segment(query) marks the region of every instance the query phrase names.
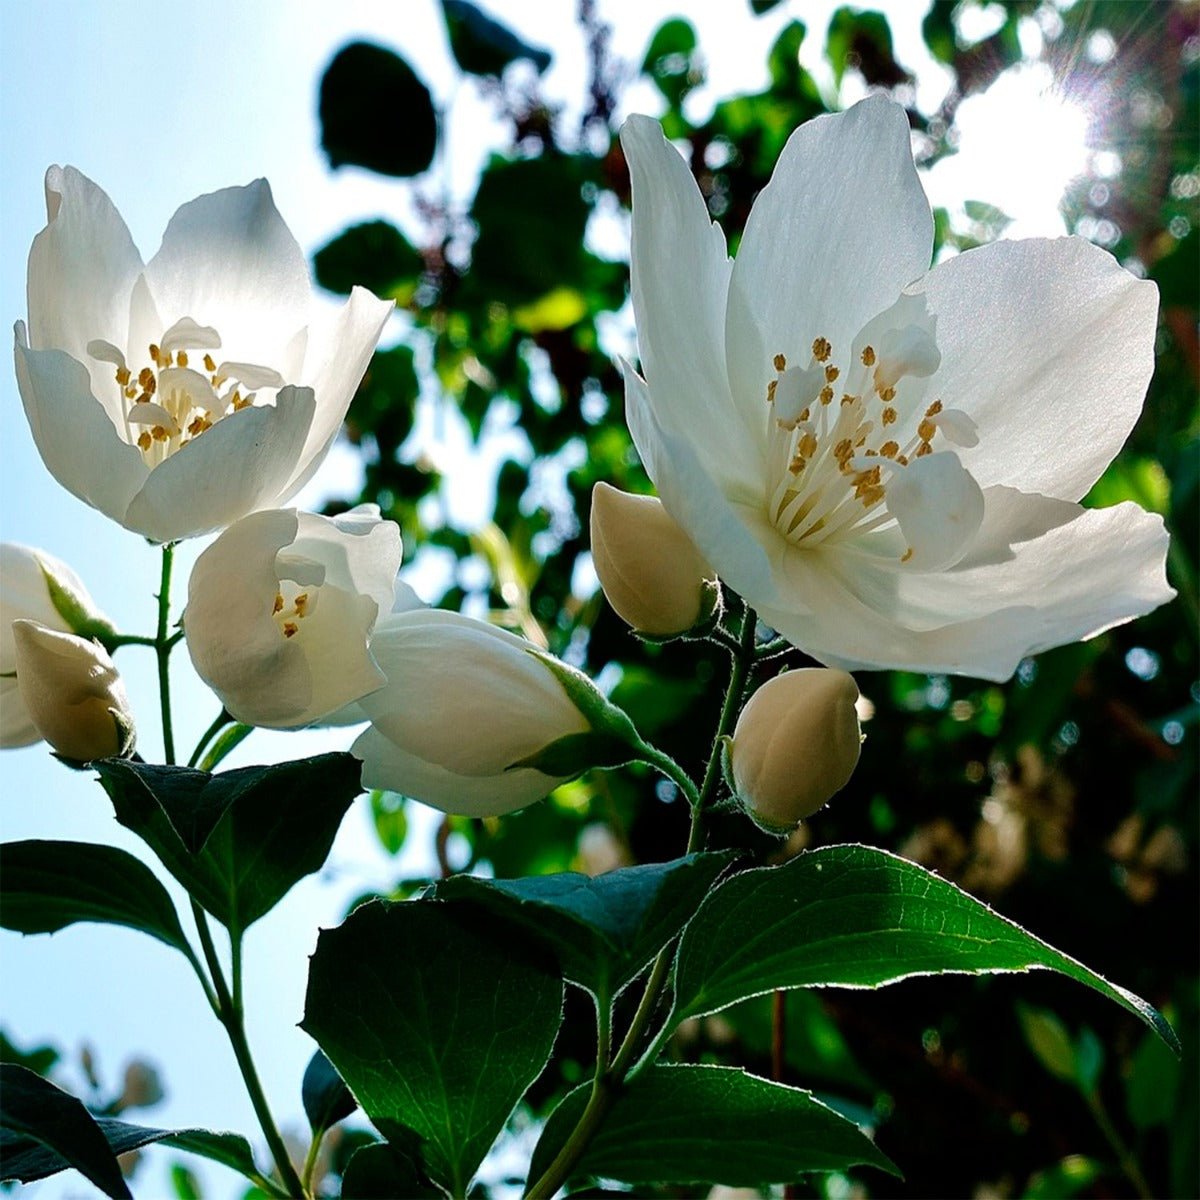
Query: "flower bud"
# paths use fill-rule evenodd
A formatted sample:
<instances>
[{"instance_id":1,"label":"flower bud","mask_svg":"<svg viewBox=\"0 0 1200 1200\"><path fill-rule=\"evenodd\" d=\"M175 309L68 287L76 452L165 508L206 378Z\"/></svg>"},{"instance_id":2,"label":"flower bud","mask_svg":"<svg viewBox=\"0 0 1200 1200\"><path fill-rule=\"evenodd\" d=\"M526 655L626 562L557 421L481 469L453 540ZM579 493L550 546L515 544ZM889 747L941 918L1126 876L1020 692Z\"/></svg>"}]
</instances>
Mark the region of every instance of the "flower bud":
<instances>
[{"instance_id":1,"label":"flower bud","mask_svg":"<svg viewBox=\"0 0 1200 1200\"><path fill-rule=\"evenodd\" d=\"M859 692L851 676L840 670L818 668L787 671L761 686L740 714L731 742L727 744L727 771L733 788L752 820L767 832L786 833L820 808L849 781L860 755L861 737L855 705Z\"/></svg>"},{"instance_id":2,"label":"flower bud","mask_svg":"<svg viewBox=\"0 0 1200 1200\"><path fill-rule=\"evenodd\" d=\"M430 608L390 614L378 622L371 649L388 680L386 687L361 699L357 705L373 724L353 744L352 752L363 761L363 786L397 791L450 813L472 816L500 815L530 804L590 766L610 766L629 759L636 734L625 715L609 703L586 677L509 632L459 614Z\"/></svg>"},{"instance_id":3,"label":"flower bud","mask_svg":"<svg viewBox=\"0 0 1200 1200\"><path fill-rule=\"evenodd\" d=\"M103 638L114 633L111 624L98 609L78 575L65 563L44 551L13 543L1 543L0 548L0 747L10 748L28 745L41 739L20 694L16 679L16 648L11 626L16 619L31 619L50 629Z\"/></svg>"},{"instance_id":4,"label":"flower bud","mask_svg":"<svg viewBox=\"0 0 1200 1200\"><path fill-rule=\"evenodd\" d=\"M667 513L659 498L625 493L602 482L593 488L590 523L591 547L595 568L606 597L615 611L638 632L657 637L679 636L708 620L717 603L716 576L686 534Z\"/></svg>"},{"instance_id":5,"label":"flower bud","mask_svg":"<svg viewBox=\"0 0 1200 1200\"><path fill-rule=\"evenodd\" d=\"M19 693L39 735L65 758L79 762L132 753L135 739L133 717L123 684L112 660L100 643L45 627L35 621L24 619L12 622Z\"/></svg>"}]
</instances>

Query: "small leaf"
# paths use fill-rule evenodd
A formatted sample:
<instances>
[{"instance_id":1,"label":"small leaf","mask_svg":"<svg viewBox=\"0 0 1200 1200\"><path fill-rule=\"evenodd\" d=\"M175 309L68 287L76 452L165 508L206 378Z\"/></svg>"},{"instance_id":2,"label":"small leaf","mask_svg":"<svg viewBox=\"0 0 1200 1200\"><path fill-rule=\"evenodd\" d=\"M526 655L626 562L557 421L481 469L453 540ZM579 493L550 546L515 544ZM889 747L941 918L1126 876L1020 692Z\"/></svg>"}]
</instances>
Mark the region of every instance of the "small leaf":
<instances>
[{"instance_id":1,"label":"small leaf","mask_svg":"<svg viewBox=\"0 0 1200 1200\"><path fill-rule=\"evenodd\" d=\"M1035 1009L1019 1004L1017 1009L1022 1031L1029 1046L1043 1066L1058 1079L1072 1084L1075 1080L1075 1051L1069 1032L1056 1015L1048 1011Z\"/></svg>"},{"instance_id":2,"label":"small leaf","mask_svg":"<svg viewBox=\"0 0 1200 1200\"><path fill-rule=\"evenodd\" d=\"M766 14L779 5L782 0L749 0L750 7L754 15L759 16Z\"/></svg>"},{"instance_id":3,"label":"small leaf","mask_svg":"<svg viewBox=\"0 0 1200 1200\"><path fill-rule=\"evenodd\" d=\"M327 290L347 296L356 285L368 288L378 296L407 302L424 268L424 260L398 229L387 221L378 220L351 226L314 254L313 265L318 283Z\"/></svg>"},{"instance_id":4,"label":"small leaf","mask_svg":"<svg viewBox=\"0 0 1200 1200\"><path fill-rule=\"evenodd\" d=\"M61 1164L53 1170L74 1167L106 1195L121 1200L130 1200L130 1193L122 1176L114 1154L96 1122L83 1103L35 1073L15 1064L0 1064L0 1129L5 1132L0 1178L26 1182L43 1176L29 1173L19 1147L23 1145L52 1156Z\"/></svg>"},{"instance_id":5,"label":"small leaf","mask_svg":"<svg viewBox=\"0 0 1200 1200\"><path fill-rule=\"evenodd\" d=\"M703 80L702 62L699 57L696 32L691 23L682 17L673 17L662 23L656 30L647 49L641 69L644 74L649 75L672 109L678 109L687 93Z\"/></svg>"},{"instance_id":6,"label":"small leaf","mask_svg":"<svg viewBox=\"0 0 1200 1200\"><path fill-rule=\"evenodd\" d=\"M1139 1129L1168 1124L1177 1111L1181 1064L1158 1039L1147 1033L1133 1055L1126 1081L1126 1106L1131 1121Z\"/></svg>"},{"instance_id":7,"label":"small leaf","mask_svg":"<svg viewBox=\"0 0 1200 1200\"><path fill-rule=\"evenodd\" d=\"M964 973L973 974L1051 969L1088 986L1135 1014L1177 1052L1180 1044L1172 1028L1152 1006L1051 947L940 877L893 854L863 846L839 845L801 854L786 865L749 870L727 881L708 897L686 930L677 954L675 1020L716 1012L741 999L775 989L814 986L875 987L920 974Z\"/></svg>"},{"instance_id":8,"label":"small leaf","mask_svg":"<svg viewBox=\"0 0 1200 1200\"><path fill-rule=\"evenodd\" d=\"M55 1047L48 1045L37 1046L29 1050L22 1050L12 1043L4 1031L0 1029L0 1062L19 1065L45 1077L61 1057L61 1052Z\"/></svg>"},{"instance_id":9,"label":"small leaf","mask_svg":"<svg viewBox=\"0 0 1200 1200\"><path fill-rule=\"evenodd\" d=\"M539 1075L550 1053L561 1017L562 982L554 973L480 914L433 900L370 903L357 908L338 929L322 930L311 963L302 1028L317 1040L374 1124L394 1143L396 1126L406 1126L419 1140L426 1170L455 1195L465 1195L470 1178L529 1084Z\"/></svg>"},{"instance_id":10,"label":"small leaf","mask_svg":"<svg viewBox=\"0 0 1200 1200\"><path fill-rule=\"evenodd\" d=\"M173 1190L177 1200L203 1200L203 1195L198 1181L193 1173L183 1163L172 1163L170 1169L170 1175Z\"/></svg>"},{"instance_id":11,"label":"small leaf","mask_svg":"<svg viewBox=\"0 0 1200 1200\"><path fill-rule=\"evenodd\" d=\"M445 1193L424 1179L411 1160L388 1143L360 1147L351 1158L344 1173L340 1196L342 1200L393 1200L397 1197L404 1197L408 1200L432 1200L443 1197Z\"/></svg>"},{"instance_id":12,"label":"small leaf","mask_svg":"<svg viewBox=\"0 0 1200 1200\"><path fill-rule=\"evenodd\" d=\"M342 47L326 69L321 82L319 105L322 144L332 168L355 164L385 175L404 177L416 175L427 169L432 161L437 142L437 119L430 92L406 61L392 51L371 43L355 42Z\"/></svg>"},{"instance_id":13,"label":"small leaf","mask_svg":"<svg viewBox=\"0 0 1200 1200\"><path fill-rule=\"evenodd\" d=\"M909 74L894 58L892 37L887 17L881 12L856 10L844 6L833 13L827 32L826 55L833 69L836 84L840 87L847 66L856 66L868 84L886 87L894 87L911 79Z\"/></svg>"},{"instance_id":14,"label":"small leaf","mask_svg":"<svg viewBox=\"0 0 1200 1200\"><path fill-rule=\"evenodd\" d=\"M323 1053L318 1049L313 1055L305 1071L302 1082L302 1102L314 1135L326 1130L355 1111L357 1103L338 1073Z\"/></svg>"},{"instance_id":15,"label":"small leaf","mask_svg":"<svg viewBox=\"0 0 1200 1200\"><path fill-rule=\"evenodd\" d=\"M0 845L0 926L27 934L52 933L74 923L87 921L123 925L142 931L192 956L170 896L147 866L122 849L86 843L31 840Z\"/></svg>"},{"instance_id":16,"label":"small leaf","mask_svg":"<svg viewBox=\"0 0 1200 1200\"><path fill-rule=\"evenodd\" d=\"M111 759L94 764L113 803L118 821L143 839L190 895L237 936L272 908L300 879L322 867L344 814L360 789L361 764L349 754L334 753L277 765L242 768L215 775L183 767L162 766Z\"/></svg>"},{"instance_id":17,"label":"small leaf","mask_svg":"<svg viewBox=\"0 0 1200 1200\"><path fill-rule=\"evenodd\" d=\"M370 805L377 835L384 850L391 855L397 854L402 848L408 832L408 824L405 798L393 792L374 790L370 794Z\"/></svg>"},{"instance_id":18,"label":"small leaf","mask_svg":"<svg viewBox=\"0 0 1200 1200\"><path fill-rule=\"evenodd\" d=\"M451 51L459 67L465 72L482 76L499 76L508 65L523 58L532 62L539 74L545 71L553 59L549 51L529 44L466 0L441 0Z\"/></svg>"},{"instance_id":19,"label":"small leaf","mask_svg":"<svg viewBox=\"0 0 1200 1200\"><path fill-rule=\"evenodd\" d=\"M618 1098L578 1163L576 1174L616 1179L629 1184L719 1184L750 1187L792 1182L806 1173L840 1171L857 1164L871 1165L898 1176L896 1167L855 1124L833 1111L804 1090L765 1080L730 1067L667 1065L646 1069ZM551 1115L532 1157L529 1180L538 1180L570 1134L586 1104L591 1087L589 1083L568 1094Z\"/></svg>"},{"instance_id":20,"label":"small leaf","mask_svg":"<svg viewBox=\"0 0 1200 1200\"><path fill-rule=\"evenodd\" d=\"M666 863L622 868L593 877L573 872L505 880L487 880L465 875L454 876L436 885L437 899L481 905L521 931L521 936L534 936L557 956L565 978L593 993L603 1004L617 994L689 920L721 871L733 860L730 853L696 854Z\"/></svg>"}]
</instances>

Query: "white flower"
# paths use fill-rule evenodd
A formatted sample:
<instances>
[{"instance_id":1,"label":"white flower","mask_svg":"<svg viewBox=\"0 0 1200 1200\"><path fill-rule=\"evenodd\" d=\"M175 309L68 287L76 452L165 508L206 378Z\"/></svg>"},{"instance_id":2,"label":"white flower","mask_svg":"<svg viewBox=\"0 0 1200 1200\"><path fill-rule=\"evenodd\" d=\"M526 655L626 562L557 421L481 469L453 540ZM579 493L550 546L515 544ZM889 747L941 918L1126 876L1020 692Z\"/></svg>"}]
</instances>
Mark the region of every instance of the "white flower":
<instances>
[{"instance_id":1,"label":"white flower","mask_svg":"<svg viewBox=\"0 0 1200 1200\"><path fill-rule=\"evenodd\" d=\"M753 820L769 832L786 833L824 806L849 780L860 758L861 738L856 706L860 694L852 677L841 670L817 669L790 670L773 678L755 692L740 715L727 751L732 787Z\"/></svg>"},{"instance_id":2,"label":"white flower","mask_svg":"<svg viewBox=\"0 0 1200 1200\"><path fill-rule=\"evenodd\" d=\"M32 744L42 738L21 696L16 676L17 653L12 624L17 619L30 619L49 629L88 635L112 633L112 626L98 608L78 575L65 563L44 551L12 543L1 543L0 548L0 747L11 748Z\"/></svg>"},{"instance_id":3,"label":"white flower","mask_svg":"<svg viewBox=\"0 0 1200 1200\"><path fill-rule=\"evenodd\" d=\"M609 604L634 630L657 637L671 637L685 633L712 616L718 595L714 583L715 574L703 560L685 532L673 521L658 498L624 493L601 481L593 487L590 520L590 541L595 569Z\"/></svg>"},{"instance_id":4,"label":"white flower","mask_svg":"<svg viewBox=\"0 0 1200 1200\"><path fill-rule=\"evenodd\" d=\"M332 519L290 509L256 512L232 524L197 560L189 580L188 599L183 620L188 648L195 668L237 720L257 726L287 728L309 724L382 686L386 680L370 653L369 643L378 615L391 609L401 554L400 531L394 522L381 520L378 507L366 504Z\"/></svg>"},{"instance_id":5,"label":"white flower","mask_svg":"<svg viewBox=\"0 0 1200 1200\"><path fill-rule=\"evenodd\" d=\"M132 753L135 741L133 717L120 676L110 657L99 642L52 629L26 618L12 622L11 633L15 645L17 681L22 701L39 734L62 756L79 762Z\"/></svg>"},{"instance_id":6,"label":"white flower","mask_svg":"<svg viewBox=\"0 0 1200 1200\"><path fill-rule=\"evenodd\" d=\"M355 741L351 752L364 761L363 786L397 791L448 812L471 816L499 815L540 800L568 776L556 777L529 766L514 766L568 735L587 733L592 727L530 644L508 632L456 613L429 608L388 615L379 624L372 640L372 651L388 679L388 686L364 698L358 706L373 724Z\"/></svg>"},{"instance_id":7,"label":"white flower","mask_svg":"<svg viewBox=\"0 0 1200 1200\"><path fill-rule=\"evenodd\" d=\"M907 119L900 107L874 96L843 114L818 118L792 134L769 184L757 198L733 263L686 166L652 119L631 116L621 133L633 180L632 288L643 377L626 370L627 418L641 457L667 509L725 581L787 639L829 665L949 671L1004 680L1025 654L1087 637L1156 607L1174 594L1165 582L1166 535L1161 520L1128 503L1089 511L1077 504L1117 452L1139 414L1153 365L1157 289L1120 268L1109 254L1077 238L995 243L929 268L933 221L912 162Z\"/></svg>"},{"instance_id":8,"label":"white flower","mask_svg":"<svg viewBox=\"0 0 1200 1200\"><path fill-rule=\"evenodd\" d=\"M74 168L51 167L46 176L47 226L34 239L28 262L28 323L15 326L15 359L19 389L38 450L51 473L68 490L126 527L160 543L216 530L253 510L284 504L313 474L335 437L392 306L357 288L333 321L311 324L312 289L304 256L276 209L265 180L201 196L175 212L156 255L145 265L123 220L104 192Z\"/></svg>"}]
</instances>

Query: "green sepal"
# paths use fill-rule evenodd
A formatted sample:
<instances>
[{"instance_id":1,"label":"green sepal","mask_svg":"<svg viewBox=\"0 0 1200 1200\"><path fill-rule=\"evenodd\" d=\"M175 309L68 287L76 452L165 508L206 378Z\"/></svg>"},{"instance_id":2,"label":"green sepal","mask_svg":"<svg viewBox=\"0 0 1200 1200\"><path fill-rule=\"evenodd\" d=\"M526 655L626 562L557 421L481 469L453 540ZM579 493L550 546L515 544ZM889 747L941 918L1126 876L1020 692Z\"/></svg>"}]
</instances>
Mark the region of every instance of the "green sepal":
<instances>
[{"instance_id":1,"label":"green sepal","mask_svg":"<svg viewBox=\"0 0 1200 1200\"><path fill-rule=\"evenodd\" d=\"M699 612L696 622L689 628L677 633L658 635L634 629L633 634L641 641L651 644L663 644L678 640L706 640L719 623L724 614L723 596L719 578L701 580L701 599Z\"/></svg>"},{"instance_id":2,"label":"green sepal","mask_svg":"<svg viewBox=\"0 0 1200 1200\"><path fill-rule=\"evenodd\" d=\"M565 735L530 755L509 765L506 769L530 768L538 770L549 776L566 779L575 778L591 768L607 769L624 765L638 757L628 742L607 734L590 731Z\"/></svg>"},{"instance_id":3,"label":"green sepal","mask_svg":"<svg viewBox=\"0 0 1200 1200\"><path fill-rule=\"evenodd\" d=\"M551 655L535 648L531 648L527 651L537 658L555 676L571 701L588 722L594 733L606 735L611 739L638 750L642 749L644 744L635 726L626 713L607 699L588 676ZM620 761L630 761L628 756Z\"/></svg>"},{"instance_id":4,"label":"green sepal","mask_svg":"<svg viewBox=\"0 0 1200 1200\"><path fill-rule=\"evenodd\" d=\"M41 558L35 555L43 576L53 606L66 623L71 632L81 637L97 639L109 649L117 634L115 627L85 604L77 593L49 570Z\"/></svg>"}]
</instances>

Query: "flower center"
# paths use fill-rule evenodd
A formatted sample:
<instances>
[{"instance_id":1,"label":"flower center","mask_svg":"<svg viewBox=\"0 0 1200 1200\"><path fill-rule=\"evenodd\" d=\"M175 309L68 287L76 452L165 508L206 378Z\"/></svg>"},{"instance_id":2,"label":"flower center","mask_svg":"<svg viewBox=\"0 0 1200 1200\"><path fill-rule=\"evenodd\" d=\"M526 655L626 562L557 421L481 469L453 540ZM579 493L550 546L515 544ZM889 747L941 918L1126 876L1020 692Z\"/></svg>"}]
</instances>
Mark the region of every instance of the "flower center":
<instances>
[{"instance_id":1,"label":"flower center","mask_svg":"<svg viewBox=\"0 0 1200 1200\"><path fill-rule=\"evenodd\" d=\"M255 364L225 361L218 364L211 352L220 348L222 339L213 327L201 326L189 317L183 317L164 332L160 342L148 344L144 365L135 370L118 347L101 339L88 342L87 351L92 358L112 364L119 393L127 443L137 445L149 467L158 465L228 415L254 405L258 389L282 387L284 379L273 369Z\"/></svg>"},{"instance_id":2,"label":"flower center","mask_svg":"<svg viewBox=\"0 0 1200 1200\"><path fill-rule=\"evenodd\" d=\"M294 638L300 631L302 621L311 614L316 605L317 591L302 587L291 580L283 579L280 584L273 603L273 616L282 636L286 639Z\"/></svg>"},{"instance_id":3,"label":"flower center","mask_svg":"<svg viewBox=\"0 0 1200 1200\"><path fill-rule=\"evenodd\" d=\"M923 323L882 330L847 363L839 365L828 338L815 338L807 367L789 366L783 353L773 356L776 377L768 383L767 400L772 410L771 479L777 481L769 500L768 519L791 544L809 549L857 538L894 520L887 507L888 489L911 462L933 453L937 434L956 445L976 445L975 423L963 412L946 408L938 399L921 409L919 398L906 405L896 392L905 378L928 379L940 366L940 355L928 326ZM914 553L910 544L899 560L907 563Z\"/></svg>"}]
</instances>

